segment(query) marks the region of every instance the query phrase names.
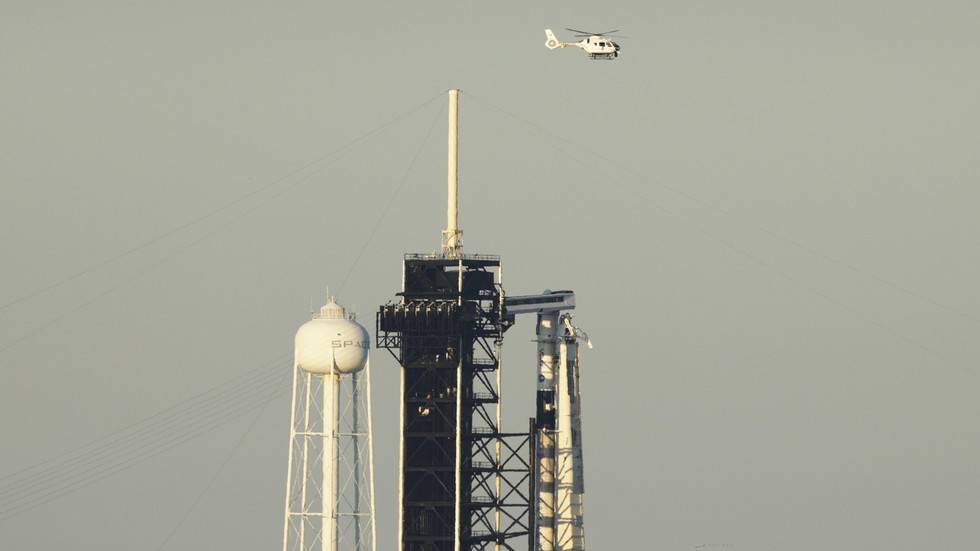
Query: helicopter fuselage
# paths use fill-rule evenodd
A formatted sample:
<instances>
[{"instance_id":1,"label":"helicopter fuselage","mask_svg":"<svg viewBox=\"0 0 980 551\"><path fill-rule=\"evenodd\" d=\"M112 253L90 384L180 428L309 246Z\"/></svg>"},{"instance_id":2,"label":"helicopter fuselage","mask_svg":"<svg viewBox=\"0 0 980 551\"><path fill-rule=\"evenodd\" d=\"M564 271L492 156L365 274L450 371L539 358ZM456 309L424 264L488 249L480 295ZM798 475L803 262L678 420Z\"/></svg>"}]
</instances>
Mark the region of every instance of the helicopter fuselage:
<instances>
[{"instance_id":1,"label":"helicopter fuselage","mask_svg":"<svg viewBox=\"0 0 980 551\"><path fill-rule=\"evenodd\" d=\"M618 52L620 48L615 42L598 35L593 35L575 44L580 48L587 53L594 59L603 58L612 59L618 56Z\"/></svg>"}]
</instances>

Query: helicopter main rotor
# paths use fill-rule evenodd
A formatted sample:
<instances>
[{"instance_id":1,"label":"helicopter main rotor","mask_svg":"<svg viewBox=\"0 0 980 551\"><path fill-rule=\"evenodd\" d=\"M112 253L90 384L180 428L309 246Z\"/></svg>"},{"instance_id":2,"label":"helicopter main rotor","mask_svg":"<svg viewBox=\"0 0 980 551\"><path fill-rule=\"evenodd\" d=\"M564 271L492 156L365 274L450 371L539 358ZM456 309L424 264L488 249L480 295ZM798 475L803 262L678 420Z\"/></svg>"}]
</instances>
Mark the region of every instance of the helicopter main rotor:
<instances>
[{"instance_id":1,"label":"helicopter main rotor","mask_svg":"<svg viewBox=\"0 0 980 551\"><path fill-rule=\"evenodd\" d=\"M610 36L622 38L626 38L624 37L611 35L611 33L619 32L619 29L596 33L579 30L568 28L565 29L578 34L574 35L578 37L603 36Z\"/></svg>"}]
</instances>

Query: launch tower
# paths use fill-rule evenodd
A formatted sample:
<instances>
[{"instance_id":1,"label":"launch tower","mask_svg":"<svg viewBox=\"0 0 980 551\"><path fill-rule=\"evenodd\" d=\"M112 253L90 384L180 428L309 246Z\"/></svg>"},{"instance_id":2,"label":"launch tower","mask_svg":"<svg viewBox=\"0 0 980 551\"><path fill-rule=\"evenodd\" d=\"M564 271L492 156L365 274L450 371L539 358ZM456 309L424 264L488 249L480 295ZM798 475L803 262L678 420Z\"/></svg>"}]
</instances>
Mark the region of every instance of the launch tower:
<instances>
[{"instance_id":1,"label":"launch tower","mask_svg":"<svg viewBox=\"0 0 980 551\"><path fill-rule=\"evenodd\" d=\"M530 541L529 432L504 433L500 421L500 347L508 322L504 314L499 257L487 255L463 255L461 234L456 225L456 164L457 90L450 90L449 129L449 194L447 230L443 231L442 253L404 255L401 301L381 306L377 316L377 347L389 349L401 366L401 401L399 549L403 551L452 551L523 548Z\"/></svg>"}]
</instances>

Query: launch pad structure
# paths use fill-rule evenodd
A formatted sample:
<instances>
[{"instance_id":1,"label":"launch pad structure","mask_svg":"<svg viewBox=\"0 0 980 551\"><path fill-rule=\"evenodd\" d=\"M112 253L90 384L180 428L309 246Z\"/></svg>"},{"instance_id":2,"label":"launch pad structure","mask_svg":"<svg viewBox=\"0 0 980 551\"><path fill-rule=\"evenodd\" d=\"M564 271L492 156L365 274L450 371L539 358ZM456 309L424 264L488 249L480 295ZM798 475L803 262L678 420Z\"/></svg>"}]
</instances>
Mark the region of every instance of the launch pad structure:
<instances>
[{"instance_id":1,"label":"launch pad structure","mask_svg":"<svg viewBox=\"0 0 980 551\"><path fill-rule=\"evenodd\" d=\"M560 312L574 307L574 295L569 291L519 297L505 297L500 275L500 258L492 255L463 255L462 234L457 225L457 133L458 91L450 89L447 229L443 233L441 253L404 255L401 300L380 306L376 318L376 347L389 350L401 366L401 377L398 541L400 551L550 550L584 551L577 341L584 336L569 323L569 315ZM503 432L501 420L500 360L504 334L519 313L537 313L539 346L537 411L526 432Z\"/></svg>"},{"instance_id":2,"label":"launch pad structure","mask_svg":"<svg viewBox=\"0 0 980 551\"><path fill-rule=\"evenodd\" d=\"M575 300L573 291L546 291L540 295L504 296L499 256L463 254L462 232L457 226L457 152L458 90L450 90L447 224L440 253L404 255L400 300L380 306L376 316L376 347L387 349L400 364L400 403L398 551L584 551L582 440L578 342L589 338L570 322ZM373 443L370 401L370 341L366 329L332 299L296 332L291 424L283 541L283 551L370 551L376 548ZM526 432L504 432L501 412L501 354L504 335L518 314L536 314L537 374L536 410Z\"/></svg>"},{"instance_id":3,"label":"launch pad structure","mask_svg":"<svg viewBox=\"0 0 980 551\"><path fill-rule=\"evenodd\" d=\"M500 349L507 324L502 315L502 296L493 271L499 269L499 260L492 257L427 258L408 254L404 260L404 283L401 303L382 306L378 314L377 345L391 350L402 367L401 390L400 502L399 537L403 551L511 548L509 539L529 535L528 434L500 432Z\"/></svg>"}]
</instances>

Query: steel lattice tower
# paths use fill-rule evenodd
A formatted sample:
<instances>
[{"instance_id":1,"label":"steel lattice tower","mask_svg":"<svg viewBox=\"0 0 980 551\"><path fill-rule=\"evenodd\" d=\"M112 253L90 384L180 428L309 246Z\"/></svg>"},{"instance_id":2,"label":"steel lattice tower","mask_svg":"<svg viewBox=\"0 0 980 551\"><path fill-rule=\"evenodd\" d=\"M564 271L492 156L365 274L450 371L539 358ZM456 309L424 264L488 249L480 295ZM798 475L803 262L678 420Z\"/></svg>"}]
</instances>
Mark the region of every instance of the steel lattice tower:
<instances>
[{"instance_id":1,"label":"steel lattice tower","mask_svg":"<svg viewBox=\"0 0 980 551\"><path fill-rule=\"evenodd\" d=\"M501 315L501 292L493 270L499 269L499 260L484 255L451 259L407 255L404 261L405 280L400 303L382 306L377 317L377 345L390 350L401 365L400 539L402 551L438 551L513 548L511 538L528 535L529 480L528 433L504 433L500 431L499 350L507 323Z\"/></svg>"},{"instance_id":2,"label":"steel lattice tower","mask_svg":"<svg viewBox=\"0 0 980 551\"><path fill-rule=\"evenodd\" d=\"M443 254L405 254L400 302L382 305L377 314L377 347L389 349L401 366L401 401L399 549L403 551L452 551L524 548L528 540L530 519L530 464L529 433L503 433L500 425L500 350L504 332L510 324L504 314L499 257L462 254L462 233L456 227L456 139L457 91L450 90L450 132L448 228L443 233Z\"/></svg>"}]
</instances>

